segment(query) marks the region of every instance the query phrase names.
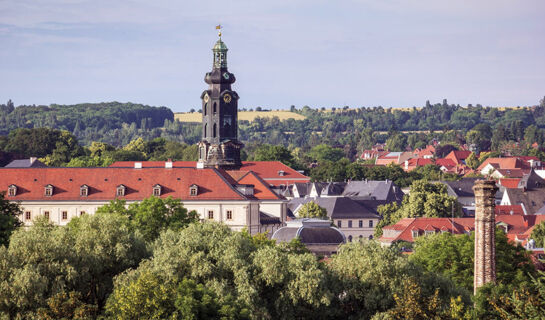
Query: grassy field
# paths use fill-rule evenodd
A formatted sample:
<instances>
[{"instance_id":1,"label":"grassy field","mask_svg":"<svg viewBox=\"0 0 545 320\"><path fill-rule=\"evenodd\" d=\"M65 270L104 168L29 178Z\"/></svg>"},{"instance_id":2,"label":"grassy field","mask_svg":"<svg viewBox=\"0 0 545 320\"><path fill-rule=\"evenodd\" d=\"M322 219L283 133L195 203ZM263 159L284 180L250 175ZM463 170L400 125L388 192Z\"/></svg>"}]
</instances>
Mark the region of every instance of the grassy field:
<instances>
[{"instance_id":1,"label":"grassy field","mask_svg":"<svg viewBox=\"0 0 545 320\"><path fill-rule=\"evenodd\" d=\"M288 111L238 111L238 120L244 120L253 121L257 117L265 118L277 116L281 120L291 119L300 120L304 120L305 116L295 113ZM181 122L202 122L202 114L197 112L193 113L175 113L175 119L177 119Z\"/></svg>"}]
</instances>

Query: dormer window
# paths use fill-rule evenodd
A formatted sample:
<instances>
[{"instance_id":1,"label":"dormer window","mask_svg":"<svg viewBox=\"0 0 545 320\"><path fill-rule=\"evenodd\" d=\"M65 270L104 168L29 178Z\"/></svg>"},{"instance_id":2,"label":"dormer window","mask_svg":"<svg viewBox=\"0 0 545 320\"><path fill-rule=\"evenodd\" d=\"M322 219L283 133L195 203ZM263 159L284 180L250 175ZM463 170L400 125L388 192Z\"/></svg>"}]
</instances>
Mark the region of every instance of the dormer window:
<instances>
[{"instance_id":1,"label":"dormer window","mask_svg":"<svg viewBox=\"0 0 545 320\"><path fill-rule=\"evenodd\" d=\"M426 237L427 235L431 235L435 234L435 231L427 230L425 232Z\"/></svg>"},{"instance_id":2,"label":"dormer window","mask_svg":"<svg viewBox=\"0 0 545 320\"><path fill-rule=\"evenodd\" d=\"M157 184L154 186L153 187L153 196L159 197L161 195L161 191L162 189L161 185Z\"/></svg>"},{"instance_id":3,"label":"dormer window","mask_svg":"<svg viewBox=\"0 0 545 320\"><path fill-rule=\"evenodd\" d=\"M53 195L53 189L54 189L53 185L49 184L45 186L44 195L49 197Z\"/></svg>"},{"instance_id":4,"label":"dormer window","mask_svg":"<svg viewBox=\"0 0 545 320\"><path fill-rule=\"evenodd\" d=\"M417 230L412 230L412 236L413 238L417 238L419 235L419 231Z\"/></svg>"},{"instance_id":5,"label":"dormer window","mask_svg":"<svg viewBox=\"0 0 545 320\"><path fill-rule=\"evenodd\" d=\"M89 188L87 185L82 185L80 188L80 196L82 197L86 197L88 196Z\"/></svg>"},{"instance_id":6,"label":"dormer window","mask_svg":"<svg viewBox=\"0 0 545 320\"><path fill-rule=\"evenodd\" d=\"M285 175L285 171L281 170L278 171L278 176L284 176Z\"/></svg>"},{"instance_id":7,"label":"dormer window","mask_svg":"<svg viewBox=\"0 0 545 320\"><path fill-rule=\"evenodd\" d=\"M116 196L125 196L126 188L124 185L119 185L116 189Z\"/></svg>"},{"instance_id":8,"label":"dormer window","mask_svg":"<svg viewBox=\"0 0 545 320\"><path fill-rule=\"evenodd\" d=\"M12 184L8 188L8 196L12 196L12 197L17 195L17 186L16 186Z\"/></svg>"},{"instance_id":9,"label":"dormer window","mask_svg":"<svg viewBox=\"0 0 545 320\"><path fill-rule=\"evenodd\" d=\"M198 186L194 184L190 186L190 196L197 196L198 194Z\"/></svg>"}]
</instances>

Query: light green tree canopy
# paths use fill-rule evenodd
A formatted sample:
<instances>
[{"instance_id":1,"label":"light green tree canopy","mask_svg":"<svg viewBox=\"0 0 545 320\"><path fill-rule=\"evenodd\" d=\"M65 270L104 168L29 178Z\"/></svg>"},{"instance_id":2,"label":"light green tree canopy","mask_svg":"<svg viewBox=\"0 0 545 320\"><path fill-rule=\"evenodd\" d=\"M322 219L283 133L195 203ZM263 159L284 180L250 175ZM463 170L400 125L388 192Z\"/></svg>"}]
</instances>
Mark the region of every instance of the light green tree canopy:
<instances>
[{"instance_id":1,"label":"light green tree canopy","mask_svg":"<svg viewBox=\"0 0 545 320\"><path fill-rule=\"evenodd\" d=\"M297 212L299 218L313 218L326 219L327 217L327 211L325 208L321 207L313 201L310 201L306 203L302 205L302 206Z\"/></svg>"}]
</instances>

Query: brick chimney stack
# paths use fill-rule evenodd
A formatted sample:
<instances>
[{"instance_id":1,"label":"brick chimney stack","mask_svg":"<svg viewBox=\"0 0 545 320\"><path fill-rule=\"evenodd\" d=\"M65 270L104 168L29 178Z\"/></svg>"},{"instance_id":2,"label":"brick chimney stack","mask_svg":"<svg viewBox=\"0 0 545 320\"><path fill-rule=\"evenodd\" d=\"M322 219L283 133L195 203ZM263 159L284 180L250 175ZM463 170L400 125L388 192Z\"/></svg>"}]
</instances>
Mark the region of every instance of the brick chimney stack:
<instances>
[{"instance_id":1,"label":"brick chimney stack","mask_svg":"<svg viewBox=\"0 0 545 320\"><path fill-rule=\"evenodd\" d=\"M477 180L473 188L475 195L475 202L476 206L475 215L475 244L474 267L474 293L476 293L478 288L489 282L495 282L496 278L495 257L495 195L498 189L494 180Z\"/></svg>"}]
</instances>

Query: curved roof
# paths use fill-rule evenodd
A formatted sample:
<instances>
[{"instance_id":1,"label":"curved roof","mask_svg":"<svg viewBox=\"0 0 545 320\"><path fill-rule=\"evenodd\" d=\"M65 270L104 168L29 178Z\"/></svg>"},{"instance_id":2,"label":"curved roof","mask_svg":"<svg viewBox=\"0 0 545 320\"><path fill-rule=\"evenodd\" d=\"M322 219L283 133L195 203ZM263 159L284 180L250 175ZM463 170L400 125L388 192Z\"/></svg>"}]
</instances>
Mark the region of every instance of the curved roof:
<instances>
[{"instance_id":1,"label":"curved roof","mask_svg":"<svg viewBox=\"0 0 545 320\"><path fill-rule=\"evenodd\" d=\"M272 239L282 242L288 242L298 237L302 243L308 245L329 245L333 244L338 245L346 242L345 235L338 229L328 224L328 220L306 219L299 219L289 223L288 221L288 225L279 229L273 234Z\"/></svg>"}]
</instances>

